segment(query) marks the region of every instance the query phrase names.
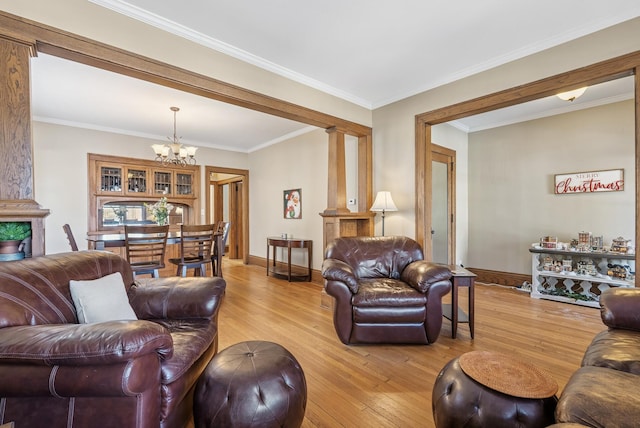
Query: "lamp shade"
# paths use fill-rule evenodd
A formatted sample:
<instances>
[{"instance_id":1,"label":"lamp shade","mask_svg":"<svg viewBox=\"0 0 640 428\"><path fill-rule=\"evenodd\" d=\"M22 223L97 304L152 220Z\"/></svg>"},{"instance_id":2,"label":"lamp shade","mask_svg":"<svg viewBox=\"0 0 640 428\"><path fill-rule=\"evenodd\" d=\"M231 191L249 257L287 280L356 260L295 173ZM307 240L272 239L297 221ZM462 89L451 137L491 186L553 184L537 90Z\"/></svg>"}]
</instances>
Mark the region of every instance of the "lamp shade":
<instances>
[{"instance_id":1,"label":"lamp shade","mask_svg":"<svg viewBox=\"0 0 640 428\"><path fill-rule=\"evenodd\" d=\"M383 212L388 211L398 211L398 209L393 201L393 200L389 191L378 191L375 200L370 210L371 211Z\"/></svg>"}]
</instances>

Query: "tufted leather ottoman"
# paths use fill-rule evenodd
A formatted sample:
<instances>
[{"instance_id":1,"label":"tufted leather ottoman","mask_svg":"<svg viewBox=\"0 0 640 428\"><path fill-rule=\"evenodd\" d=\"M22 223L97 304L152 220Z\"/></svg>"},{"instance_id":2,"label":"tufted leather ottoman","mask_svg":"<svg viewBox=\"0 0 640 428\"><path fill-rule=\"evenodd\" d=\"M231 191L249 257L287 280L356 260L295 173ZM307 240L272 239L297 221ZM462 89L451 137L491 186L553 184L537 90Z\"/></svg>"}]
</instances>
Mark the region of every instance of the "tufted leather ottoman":
<instances>
[{"instance_id":1,"label":"tufted leather ottoman","mask_svg":"<svg viewBox=\"0 0 640 428\"><path fill-rule=\"evenodd\" d=\"M275 343L260 341L250 341L236 344L225 349L216 355L209 364L196 385L194 401L194 419L196 428L213 427L299 427L302 423L305 413L307 394L305 377L302 369L293 355L283 347Z\"/></svg>"},{"instance_id":2,"label":"tufted leather ottoman","mask_svg":"<svg viewBox=\"0 0 640 428\"><path fill-rule=\"evenodd\" d=\"M555 422L554 413L557 401L557 383L528 363L522 362L503 354L481 351L473 351L452 360L442 369L435 381L432 397L432 408L436 428L513 427L545 427Z\"/></svg>"}]
</instances>

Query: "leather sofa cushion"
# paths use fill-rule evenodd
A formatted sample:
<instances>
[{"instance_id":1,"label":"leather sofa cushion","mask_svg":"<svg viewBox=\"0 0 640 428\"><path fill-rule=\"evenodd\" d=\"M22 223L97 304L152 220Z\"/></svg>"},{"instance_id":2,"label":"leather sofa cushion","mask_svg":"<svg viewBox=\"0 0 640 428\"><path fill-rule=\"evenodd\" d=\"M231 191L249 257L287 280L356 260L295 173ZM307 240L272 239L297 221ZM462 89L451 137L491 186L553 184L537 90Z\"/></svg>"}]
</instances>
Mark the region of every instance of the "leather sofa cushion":
<instances>
[{"instance_id":1,"label":"leather sofa cushion","mask_svg":"<svg viewBox=\"0 0 640 428\"><path fill-rule=\"evenodd\" d=\"M376 278L374 279L362 279L360 280L358 293L353 296L352 301L353 306L358 307L390 307L425 306L427 301L426 296L402 281L400 280L388 278Z\"/></svg>"},{"instance_id":2,"label":"leather sofa cushion","mask_svg":"<svg viewBox=\"0 0 640 428\"><path fill-rule=\"evenodd\" d=\"M213 342L217 334L217 326L206 319L196 320L152 320L168 329L173 340L174 349L172 357L164 360L161 367L162 377L162 383L167 384L171 383L183 375Z\"/></svg>"},{"instance_id":3,"label":"leather sofa cushion","mask_svg":"<svg viewBox=\"0 0 640 428\"><path fill-rule=\"evenodd\" d=\"M600 332L594 337L583 358L582 366L600 366L635 374L640 376L640 335L636 332L629 330L615 329L611 329Z\"/></svg>"},{"instance_id":4,"label":"leather sofa cushion","mask_svg":"<svg viewBox=\"0 0 640 428\"><path fill-rule=\"evenodd\" d=\"M640 379L637 375L602 367L585 366L581 368L574 373L565 387L556 408L556 422L571 422L578 423L593 427L637 427L640 420L640 394L636 393Z\"/></svg>"},{"instance_id":5,"label":"leather sofa cushion","mask_svg":"<svg viewBox=\"0 0 640 428\"><path fill-rule=\"evenodd\" d=\"M325 253L325 259L336 259L341 260L351 266L357 278L377 278L381 277L394 278L399 278L401 273L407 265L414 261L423 259L423 253L419 243L409 238L401 236L389 236L387 237L359 237L358 239L338 238L328 244Z\"/></svg>"}]
</instances>

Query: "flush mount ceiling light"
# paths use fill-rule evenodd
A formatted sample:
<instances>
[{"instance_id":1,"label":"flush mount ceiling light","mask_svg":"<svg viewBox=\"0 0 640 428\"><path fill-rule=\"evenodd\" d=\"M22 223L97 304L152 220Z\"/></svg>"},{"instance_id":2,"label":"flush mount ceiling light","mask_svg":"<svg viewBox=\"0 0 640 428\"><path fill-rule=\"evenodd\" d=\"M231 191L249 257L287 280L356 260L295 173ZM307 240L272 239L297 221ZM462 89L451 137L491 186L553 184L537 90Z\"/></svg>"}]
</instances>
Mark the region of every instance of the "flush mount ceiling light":
<instances>
[{"instance_id":1,"label":"flush mount ceiling light","mask_svg":"<svg viewBox=\"0 0 640 428\"><path fill-rule=\"evenodd\" d=\"M177 136L176 129L176 114L180 109L177 107L170 107L170 110L173 111L174 117L174 128L173 137L167 137L171 143L165 144L155 144L151 146L156 155L155 160L164 166L171 165L179 165L184 167L189 164L194 166L196 163L195 155L197 148L192 146L184 147Z\"/></svg>"},{"instance_id":2,"label":"flush mount ceiling light","mask_svg":"<svg viewBox=\"0 0 640 428\"><path fill-rule=\"evenodd\" d=\"M584 87L570 91L560 93L556 95L559 98L565 101L569 101L571 102L582 95L583 95L587 88L588 87Z\"/></svg>"}]
</instances>

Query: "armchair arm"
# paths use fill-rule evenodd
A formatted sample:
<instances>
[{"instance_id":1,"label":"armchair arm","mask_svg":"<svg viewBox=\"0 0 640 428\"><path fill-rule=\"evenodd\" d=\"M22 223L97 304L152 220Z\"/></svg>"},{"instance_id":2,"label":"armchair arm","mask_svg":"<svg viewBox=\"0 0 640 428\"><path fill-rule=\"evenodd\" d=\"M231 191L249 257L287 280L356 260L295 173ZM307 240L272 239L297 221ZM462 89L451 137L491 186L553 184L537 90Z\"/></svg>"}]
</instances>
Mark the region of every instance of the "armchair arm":
<instances>
[{"instance_id":1,"label":"armchair arm","mask_svg":"<svg viewBox=\"0 0 640 428\"><path fill-rule=\"evenodd\" d=\"M157 278L139 279L131 288L129 294L129 300L137 316L141 319L178 319L201 318L214 319L217 315L226 287L224 279L217 277L168 277L166 278Z\"/></svg>"},{"instance_id":2,"label":"armchair arm","mask_svg":"<svg viewBox=\"0 0 640 428\"><path fill-rule=\"evenodd\" d=\"M173 342L170 333L161 325L148 321L111 321L102 323L84 324L58 324L15 326L0 329L0 363L25 363L43 365L60 365L81 366L118 363L156 352L162 358L170 358L173 352Z\"/></svg>"},{"instance_id":3,"label":"armchair arm","mask_svg":"<svg viewBox=\"0 0 640 428\"><path fill-rule=\"evenodd\" d=\"M357 293L359 287L357 278L352 268L345 262L335 259L328 258L323 261L322 268L322 275L325 280L339 281L345 283L352 293Z\"/></svg>"},{"instance_id":4,"label":"armchair arm","mask_svg":"<svg viewBox=\"0 0 640 428\"><path fill-rule=\"evenodd\" d=\"M441 281L448 280L451 278L452 274L450 270L447 266L423 260L419 260L411 263L402 271L400 279L410 285L417 290L423 293L428 293L431 285Z\"/></svg>"},{"instance_id":5,"label":"armchair arm","mask_svg":"<svg viewBox=\"0 0 640 428\"><path fill-rule=\"evenodd\" d=\"M636 288L619 288L615 287L603 291L600 297L601 313L601 317L604 324L611 328L616 328L640 331L640 289Z\"/></svg>"}]
</instances>

